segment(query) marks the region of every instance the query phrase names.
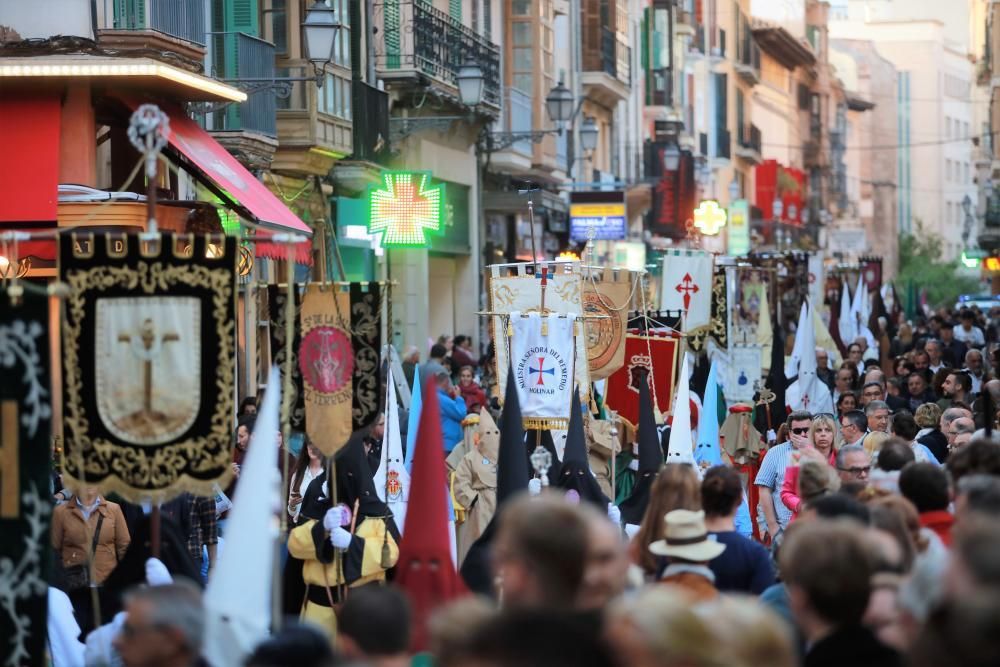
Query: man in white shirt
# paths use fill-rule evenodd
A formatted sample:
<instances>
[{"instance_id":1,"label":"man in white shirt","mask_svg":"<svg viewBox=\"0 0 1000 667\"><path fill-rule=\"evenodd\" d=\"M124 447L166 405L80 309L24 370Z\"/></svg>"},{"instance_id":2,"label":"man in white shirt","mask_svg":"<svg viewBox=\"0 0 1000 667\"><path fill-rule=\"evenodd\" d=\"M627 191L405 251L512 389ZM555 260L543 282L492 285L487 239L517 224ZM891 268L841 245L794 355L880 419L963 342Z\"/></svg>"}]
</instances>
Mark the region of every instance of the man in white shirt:
<instances>
[{"instance_id":1,"label":"man in white shirt","mask_svg":"<svg viewBox=\"0 0 1000 667\"><path fill-rule=\"evenodd\" d=\"M981 348L985 346L985 338L983 332L979 327L975 326L975 314L969 309L963 309L960 314L961 325L953 331L955 339L965 343L969 347Z\"/></svg>"},{"instance_id":2,"label":"man in white shirt","mask_svg":"<svg viewBox=\"0 0 1000 667\"><path fill-rule=\"evenodd\" d=\"M972 381L972 394L979 395L982 391L983 382L987 379L984 367L984 361L982 351L975 349L969 349L965 356L965 366L964 371L968 374Z\"/></svg>"}]
</instances>

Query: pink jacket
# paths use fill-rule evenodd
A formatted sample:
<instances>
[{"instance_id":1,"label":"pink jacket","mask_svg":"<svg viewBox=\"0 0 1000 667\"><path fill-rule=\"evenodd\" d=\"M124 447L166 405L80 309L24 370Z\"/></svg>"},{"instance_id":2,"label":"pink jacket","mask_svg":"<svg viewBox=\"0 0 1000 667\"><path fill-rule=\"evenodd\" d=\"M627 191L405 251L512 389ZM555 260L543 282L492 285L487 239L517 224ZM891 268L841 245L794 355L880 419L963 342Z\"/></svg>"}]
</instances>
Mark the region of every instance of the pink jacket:
<instances>
[{"instance_id":1,"label":"pink jacket","mask_svg":"<svg viewBox=\"0 0 1000 667\"><path fill-rule=\"evenodd\" d=\"M783 483L781 488L780 495L781 502L792 512L792 521L797 517L802 502L799 496L798 481L800 466L796 464L787 466ZM828 460L831 466L836 466L836 451L832 449Z\"/></svg>"}]
</instances>

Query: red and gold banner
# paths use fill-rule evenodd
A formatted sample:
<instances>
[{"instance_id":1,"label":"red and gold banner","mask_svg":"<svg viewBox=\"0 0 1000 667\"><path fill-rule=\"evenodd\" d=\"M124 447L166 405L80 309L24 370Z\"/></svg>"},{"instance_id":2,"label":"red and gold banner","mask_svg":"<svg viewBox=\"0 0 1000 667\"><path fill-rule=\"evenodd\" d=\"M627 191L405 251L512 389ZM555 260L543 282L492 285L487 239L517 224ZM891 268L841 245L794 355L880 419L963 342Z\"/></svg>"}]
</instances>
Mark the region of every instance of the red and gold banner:
<instances>
[{"instance_id":1,"label":"red and gold banner","mask_svg":"<svg viewBox=\"0 0 1000 667\"><path fill-rule=\"evenodd\" d=\"M585 316L602 316L601 319L584 319L588 362L592 381L609 377L623 365L625 350L624 344L628 313L631 308L632 287L636 278L629 270L605 268L600 274L598 269L584 269L593 273L585 274L582 307Z\"/></svg>"},{"instance_id":2,"label":"red and gold banner","mask_svg":"<svg viewBox=\"0 0 1000 667\"><path fill-rule=\"evenodd\" d=\"M301 306L301 339L298 361L303 383L307 433L311 441L328 457L345 445L352 432L352 379L355 361L351 340L350 313L351 305L350 294L334 287L311 284L307 287Z\"/></svg>"},{"instance_id":3,"label":"red and gold banner","mask_svg":"<svg viewBox=\"0 0 1000 667\"><path fill-rule=\"evenodd\" d=\"M671 412L676 381L679 340L669 333L651 332L647 335L640 335L634 329L625 336L624 365L608 378L605 404L609 409L617 411L622 420L634 429L638 423L639 399L639 369L649 370L648 380L656 409L665 417Z\"/></svg>"}]
</instances>

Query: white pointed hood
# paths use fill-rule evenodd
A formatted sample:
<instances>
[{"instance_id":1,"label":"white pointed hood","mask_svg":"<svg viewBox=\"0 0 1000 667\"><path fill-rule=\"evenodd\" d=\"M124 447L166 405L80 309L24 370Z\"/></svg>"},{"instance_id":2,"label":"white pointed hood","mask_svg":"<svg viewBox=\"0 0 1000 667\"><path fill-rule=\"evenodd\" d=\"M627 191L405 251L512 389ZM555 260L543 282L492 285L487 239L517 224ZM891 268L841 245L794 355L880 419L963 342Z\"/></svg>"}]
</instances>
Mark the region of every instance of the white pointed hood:
<instances>
[{"instance_id":1,"label":"white pointed hood","mask_svg":"<svg viewBox=\"0 0 1000 667\"><path fill-rule=\"evenodd\" d=\"M399 410L391 366L388 371L384 437L379 467L374 476L374 483L379 499L386 503L392 513L398 529L403 532L410 486L410 476L406 469L400 433Z\"/></svg>"},{"instance_id":2,"label":"white pointed hood","mask_svg":"<svg viewBox=\"0 0 1000 667\"><path fill-rule=\"evenodd\" d=\"M267 389L241 469L240 480L234 496L226 531L226 544L213 571L204 594L206 621L204 656L214 667L240 667L257 644L269 634L271 623L272 576L274 571L275 541L278 536L278 521L276 511L282 504L279 498L280 479L275 463L278 440L281 382L277 368L272 366L268 380Z\"/></svg>"},{"instance_id":3,"label":"white pointed hood","mask_svg":"<svg viewBox=\"0 0 1000 667\"><path fill-rule=\"evenodd\" d=\"M798 378L786 391L786 401L793 410L806 410L814 414L821 413L833 413L832 399L829 388L818 377L816 372L815 335L814 329L811 325L812 314L810 304L804 304L807 325L797 333L797 346L801 337L802 355L798 363Z\"/></svg>"},{"instance_id":4,"label":"white pointed hood","mask_svg":"<svg viewBox=\"0 0 1000 667\"><path fill-rule=\"evenodd\" d=\"M686 353L683 358L679 376L672 416L672 423L669 438L666 463L688 463L694 465L693 442L691 427L691 417L688 362Z\"/></svg>"}]
</instances>

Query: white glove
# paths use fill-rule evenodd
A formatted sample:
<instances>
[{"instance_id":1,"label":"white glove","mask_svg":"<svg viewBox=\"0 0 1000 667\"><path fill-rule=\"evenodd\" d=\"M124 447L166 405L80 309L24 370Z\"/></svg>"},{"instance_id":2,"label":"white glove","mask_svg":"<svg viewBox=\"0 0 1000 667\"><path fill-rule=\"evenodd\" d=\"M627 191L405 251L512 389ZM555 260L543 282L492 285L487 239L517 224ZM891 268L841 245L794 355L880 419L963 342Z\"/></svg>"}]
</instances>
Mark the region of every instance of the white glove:
<instances>
[{"instance_id":1,"label":"white glove","mask_svg":"<svg viewBox=\"0 0 1000 667\"><path fill-rule=\"evenodd\" d=\"M534 479L529 480L528 487L529 494L532 496L536 496L540 494L542 487L541 480L537 478L532 478Z\"/></svg>"},{"instance_id":2,"label":"white glove","mask_svg":"<svg viewBox=\"0 0 1000 667\"><path fill-rule=\"evenodd\" d=\"M329 540L336 549L344 550L348 548L351 542L352 536L349 532L340 526L336 526L331 532Z\"/></svg>"},{"instance_id":3,"label":"white glove","mask_svg":"<svg viewBox=\"0 0 1000 667\"><path fill-rule=\"evenodd\" d=\"M337 528L344 526L349 525L351 521L351 512L344 504L339 504L329 509L324 516L323 521L324 528L328 531L332 532Z\"/></svg>"},{"instance_id":4,"label":"white glove","mask_svg":"<svg viewBox=\"0 0 1000 667\"><path fill-rule=\"evenodd\" d=\"M621 521L621 514L619 508L611 502L608 503L607 513L608 517L614 524L619 525Z\"/></svg>"},{"instance_id":5,"label":"white glove","mask_svg":"<svg viewBox=\"0 0 1000 667\"><path fill-rule=\"evenodd\" d=\"M639 460L635 458L634 458L629 462L628 467L629 469L637 472L639 467Z\"/></svg>"},{"instance_id":6,"label":"white glove","mask_svg":"<svg viewBox=\"0 0 1000 667\"><path fill-rule=\"evenodd\" d=\"M145 573L148 586L159 586L168 585L173 583L172 577L163 562L156 558L148 558L145 564Z\"/></svg>"}]
</instances>

